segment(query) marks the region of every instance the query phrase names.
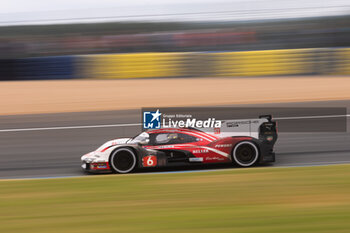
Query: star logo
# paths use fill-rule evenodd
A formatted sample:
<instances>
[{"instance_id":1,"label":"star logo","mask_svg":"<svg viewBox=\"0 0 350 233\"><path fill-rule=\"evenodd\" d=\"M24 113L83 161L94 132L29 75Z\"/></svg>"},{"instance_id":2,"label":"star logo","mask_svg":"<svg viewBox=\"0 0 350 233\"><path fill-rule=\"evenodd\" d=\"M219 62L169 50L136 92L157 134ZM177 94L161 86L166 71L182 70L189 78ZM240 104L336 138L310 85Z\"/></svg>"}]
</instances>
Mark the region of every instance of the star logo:
<instances>
[{"instance_id":1,"label":"star logo","mask_svg":"<svg viewBox=\"0 0 350 233\"><path fill-rule=\"evenodd\" d=\"M151 113L151 114L153 117L151 121L152 122L155 120L159 121L159 117L161 116L161 113L159 113L159 109L156 109L158 110L154 113Z\"/></svg>"},{"instance_id":2,"label":"star logo","mask_svg":"<svg viewBox=\"0 0 350 233\"><path fill-rule=\"evenodd\" d=\"M161 119L160 119L162 114L160 112L158 108L157 111L144 111L143 114L143 129L157 129L161 128Z\"/></svg>"}]
</instances>

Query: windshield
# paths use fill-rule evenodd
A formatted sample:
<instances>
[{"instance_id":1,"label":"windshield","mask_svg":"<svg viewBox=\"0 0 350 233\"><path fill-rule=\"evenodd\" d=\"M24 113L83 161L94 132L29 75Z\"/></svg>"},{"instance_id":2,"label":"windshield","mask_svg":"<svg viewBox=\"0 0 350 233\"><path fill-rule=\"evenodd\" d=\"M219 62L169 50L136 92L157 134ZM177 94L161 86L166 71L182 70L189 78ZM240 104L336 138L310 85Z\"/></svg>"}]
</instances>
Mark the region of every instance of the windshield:
<instances>
[{"instance_id":1,"label":"windshield","mask_svg":"<svg viewBox=\"0 0 350 233\"><path fill-rule=\"evenodd\" d=\"M128 140L128 144L138 144L136 143L147 144L149 141L149 134L145 132L142 132L142 133L136 136L129 141Z\"/></svg>"}]
</instances>

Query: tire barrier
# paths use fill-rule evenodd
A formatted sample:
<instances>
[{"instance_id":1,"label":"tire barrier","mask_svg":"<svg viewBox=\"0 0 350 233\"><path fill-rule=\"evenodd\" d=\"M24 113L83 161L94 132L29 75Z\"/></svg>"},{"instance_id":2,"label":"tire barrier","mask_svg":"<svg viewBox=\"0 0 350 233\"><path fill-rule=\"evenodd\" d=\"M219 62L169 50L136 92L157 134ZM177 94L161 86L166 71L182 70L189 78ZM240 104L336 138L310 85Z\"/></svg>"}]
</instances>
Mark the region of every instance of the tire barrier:
<instances>
[{"instance_id":1,"label":"tire barrier","mask_svg":"<svg viewBox=\"0 0 350 233\"><path fill-rule=\"evenodd\" d=\"M218 76L259 76L304 75L313 74L313 70L310 66L314 63L310 62L312 54L310 50L266 50L264 51L252 51L219 53L215 54L215 74Z\"/></svg>"},{"instance_id":2,"label":"tire barrier","mask_svg":"<svg viewBox=\"0 0 350 233\"><path fill-rule=\"evenodd\" d=\"M96 55L83 56L85 60L82 64L83 73L81 76L98 79L113 79L117 78L121 79L130 78L150 78L173 77L178 77L183 75L182 72L183 66L182 62L184 59L182 53L129 53L124 54L118 54Z\"/></svg>"},{"instance_id":3,"label":"tire barrier","mask_svg":"<svg viewBox=\"0 0 350 233\"><path fill-rule=\"evenodd\" d=\"M14 59L0 59L0 79L1 81L8 80L16 80L16 73L15 71L17 66L16 65L16 60Z\"/></svg>"},{"instance_id":4,"label":"tire barrier","mask_svg":"<svg viewBox=\"0 0 350 233\"><path fill-rule=\"evenodd\" d=\"M350 48L317 48L311 49L268 50L254 51L224 52L194 52L178 53L180 52L168 53L163 52L155 53L136 53L114 54L46 57L15 59L0 59L0 80L34 80L87 78L98 79L155 78L192 77L235 77L258 76L309 75L350 75Z\"/></svg>"},{"instance_id":5,"label":"tire barrier","mask_svg":"<svg viewBox=\"0 0 350 233\"><path fill-rule=\"evenodd\" d=\"M343 48L339 49L331 48L321 48L317 49L300 49L278 50L247 51L231 52L197 52L175 53L146 53L124 54L94 55L85 56L81 61L80 78L106 79L147 78L195 77L235 77L258 76L325 75L346 75L350 74L350 48Z\"/></svg>"},{"instance_id":6,"label":"tire barrier","mask_svg":"<svg viewBox=\"0 0 350 233\"><path fill-rule=\"evenodd\" d=\"M23 80L39 80L62 79L71 79L75 78L75 57L71 56L61 56L57 57L44 57L34 58L16 59L16 68L15 72L16 76L16 79Z\"/></svg>"},{"instance_id":7,"label":"tire barrier","mask_svg":"<svg viewBox=\"0 0 350 233\"><path fill-rule=\"evenodd\" d=\"M337 49L332 53L334 53L334 57L333 60L336 61L333 68L333 73L334 73L338 75L346 75L350 74L350 48L346 48L342 49Z\"/></svg>"}]
</instances>

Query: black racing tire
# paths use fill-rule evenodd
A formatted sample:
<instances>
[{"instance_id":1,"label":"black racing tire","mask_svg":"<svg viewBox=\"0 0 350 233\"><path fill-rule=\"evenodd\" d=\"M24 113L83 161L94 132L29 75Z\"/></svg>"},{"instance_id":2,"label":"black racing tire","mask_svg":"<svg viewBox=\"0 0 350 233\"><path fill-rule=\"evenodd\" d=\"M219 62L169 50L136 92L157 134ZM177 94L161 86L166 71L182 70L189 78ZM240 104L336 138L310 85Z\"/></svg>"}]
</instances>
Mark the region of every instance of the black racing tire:
<instances>
[{"instance_id":1,"label":"black racing tire","mask_svg":"<svg viewBox=\"0 0 350 233\"><path fill-rule=\"evenodd\" d=\"M237 144L234 148L232 152L232 161L236 164L242 167L250 167L256 164L258 160L259 156L259 150L256 144L252 142L248 141L242 141Z\"/></svg>"},{"instance_id":2,"label":"black racing tire","mask_svg":"<svg viewBox=\"0 0 350 233\"><path fill-rule=\"evenodd\" d=\"M130 148L126 147L121 147L123 148L118 148L111 153L109 160L110 167L112 171L112 172L116 173L125 174L134 171L137 165L137 157L134 151Z\"/></svg>"}]
</instances>

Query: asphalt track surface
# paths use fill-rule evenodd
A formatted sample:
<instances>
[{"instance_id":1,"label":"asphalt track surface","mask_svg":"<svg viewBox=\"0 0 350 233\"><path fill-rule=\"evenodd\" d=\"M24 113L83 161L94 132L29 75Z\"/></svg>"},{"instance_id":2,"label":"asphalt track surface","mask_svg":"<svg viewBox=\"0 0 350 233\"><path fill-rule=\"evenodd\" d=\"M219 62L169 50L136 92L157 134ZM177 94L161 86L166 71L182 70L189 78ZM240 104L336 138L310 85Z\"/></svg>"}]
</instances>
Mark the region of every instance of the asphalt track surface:
<instances>
[{"instance_id":1,"label":"asphalt track surface","mask_svg":"<svg viewBox=\"0 0 350 233\"><path fill-rule=\"evenodd\" d=\"M5 116L0 116L0 179L80 176L85 175L80 168L80 157L84 154L94 150L103 143L108 140L116 138L133 136L140 132L141 126L136 123L141 123L141 110L124 110L118 111L73 113ZM350 138L349 127L345 126L344 130L339 128L338 132L325 132L329 122L339 121L339 118L326 118L321 120L317 119L282 119L292 112L274 113L275 118L281 117L278 123L281 128L275 148L277 162L269 166L308 166L345 163L350 163ZM305 107L343 107L350 108L350 101L329 101L325 102L315 102L280 104L271 104L259 105L259 107ZM323 132L310 131L304 132L293 132L294 126L304 127L316 121L316 127L325 127ZM188 168L185 170L216 169L236 169L226 165L224 166L202 166L198 168ZM183 171L178 168L176 169L150 170L151 172L178 171ZM349 114L344 120L348 126ZM324 116L323 111L316 115ZM246 115L243 110L242 116Z\"/></svg>"}]
</instances>

